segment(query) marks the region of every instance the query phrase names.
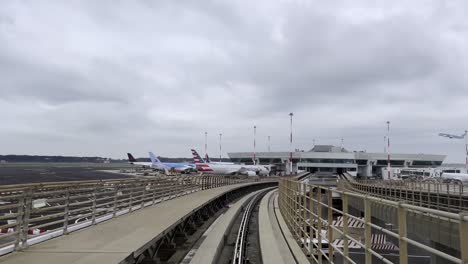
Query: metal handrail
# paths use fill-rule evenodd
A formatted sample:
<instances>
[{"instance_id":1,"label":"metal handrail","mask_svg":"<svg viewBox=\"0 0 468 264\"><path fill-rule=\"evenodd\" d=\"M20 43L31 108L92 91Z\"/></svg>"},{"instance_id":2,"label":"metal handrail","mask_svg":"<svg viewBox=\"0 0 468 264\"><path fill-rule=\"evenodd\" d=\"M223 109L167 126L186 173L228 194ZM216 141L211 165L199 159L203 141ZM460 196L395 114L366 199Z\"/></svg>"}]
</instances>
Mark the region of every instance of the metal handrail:
<instances>
[{"instance_id":1,"label":"metal handrail","mask_svg":"<svg viewBox=\"0 0 468 264\"><path fill-rule=\"evenodd\" d=\"M314 185L289 179L281 179L279 186L279 208L291 232L298 243L305 247L305 252L314 263L322 263L322 257L326 259L328 263L333 263L334 253L341 255L344 263L356 263L350 255L348 241L353 241L364 249L366 263L371 263L373 256L386 263L393 263L392 261L373 249L371 239L373 231L380 232L398 240L399 254L399 263L408 264L408 245L437 256L454 263L468 263L468 217L464 212L454 213L415 205L405 201L394 201L373 195L363 194L345 190ZM447 253L429 245L426 245L410 237L407 232L407 219L409 214L414 215L420 215L432 219L436 223L458 225L459 247L454 249L460 254ZM398 232L377 225L371 222L372 214L372 206L377 205L395 209L398 213ZM348 222L350 218L358 221L364 225L363 232L364 241L360 241L350 233ZM364 219L353 216L348 211L350 197L363 204ZM342 209L335 208L333 204L333 193L338 193L342 199ZM334 214L342 215L343 219L343 228L332 225ZM333 232L342 237L344 242L342 250L333 244L334 239ZM328 251L322 246L322 241L329 243ZM322 211L326 211L326 215L322 216ZM313 242L316 237L318 242Z\"/></svg>"},{"instance_id":2,"label":"metal handrail","mask_svg":"<svg viewBox=\"0 0 468 264\"><path fill-rule=\"evenodd\" d=\"M396 201L405 201L410 204L440 210L457 213L466 209L468 205L468 193L464 191L468 189L463 183L453 184L455 183L425 182L392 181L374 180L340 180L339 185L347 189L358 192L372 194L379 197Z\"/></svg>"},{"instance_id":3,"label":"metal handrail","mask_svg":"<svg viewBox=\"0 0 468 264\"><path fill-rule=\"evenodd\" d=\"M39 237L55 237L91 225L170 199L195 192L227 185L257 181L257 179L232 177L223 175L185 176L142 178L72 182L29 184L0 186L0 241L0 255L27 248L32 238Z\"/></svg>"}]
</instances>

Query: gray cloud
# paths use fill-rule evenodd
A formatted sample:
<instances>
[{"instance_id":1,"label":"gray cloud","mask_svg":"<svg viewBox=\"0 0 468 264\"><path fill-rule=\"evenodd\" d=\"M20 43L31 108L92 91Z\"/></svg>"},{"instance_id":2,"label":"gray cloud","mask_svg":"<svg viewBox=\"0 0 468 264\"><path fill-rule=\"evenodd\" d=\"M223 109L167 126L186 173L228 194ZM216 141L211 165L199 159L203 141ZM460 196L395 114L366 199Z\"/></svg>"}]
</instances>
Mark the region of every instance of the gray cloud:
<instances>
[{"instance_id":1,"label":"gray cloud","mask_svg":"<svg viewBox=\"0 0 468 264\"><path fill-rule=\"evenodd\" d=\"M128 2L91 1L65 2L51 0L46 2L10 1L0 4L0 110L4 113L0 139L3 153L90 155L121 157L129 150L143 156L149 149L168 156L189 156L188 148L203 148L203 132L208 131L210 151L217 152L218 133L223 133L224 151L242 151L252 149L252 125L257 125L259 148L266 149L267 135L272 136L272 150L288 150L288 113L294 111L295 147L308 150L315 138L317 143L338 144L343 136L347 148L371 151L382 151L386 120L392 120L393 150L399 152L421 152L449 154L449 161L461 161L463 152L457 148L461 143L438 138L436 133L443 131L457 133L466 129L468 80L467 74L468 20L465 16L468 6L464 1L397 1L377 3L365 0L349 2L337 1L205 1L138 1Z\"/></svg>"}]
</instances>

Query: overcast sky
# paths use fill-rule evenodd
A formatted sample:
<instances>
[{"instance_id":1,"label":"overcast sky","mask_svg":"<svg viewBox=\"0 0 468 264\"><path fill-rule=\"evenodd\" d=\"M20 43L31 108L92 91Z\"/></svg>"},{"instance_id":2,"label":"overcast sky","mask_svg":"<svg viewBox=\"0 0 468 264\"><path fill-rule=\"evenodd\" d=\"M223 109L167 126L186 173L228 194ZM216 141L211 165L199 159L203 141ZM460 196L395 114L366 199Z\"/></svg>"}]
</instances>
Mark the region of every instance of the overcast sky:
<instances>
[{"instance_id":1,"label":"overcast sky","mask_svg":"<svg viewBox=\"0 0 468 264\"><path fill-rule=\"evenodd\" d=\"M0 109L2 116L0 131L0 154L85 155L124 158L126 152L133 152L137 156L145 156L149 149L162 156L177 157L190 157L189 148L196 147L203 153L204 131L208 132L210 156L219 156L219 133L223 134L223 153L253 150L253 126L257 125L257 151L267 151L267 135L271 136L271 151L289 150L289 113L294 112L294 147L309 150L314 143L339 145L342 137L346 148L371 152L383 152L387 119L391 121L392 152L446 154L448 162L464 162L464 141L437 137L438 132L462 133L468 126L468 2L461 0L447 1L413 0L287 1L262 0L190 1L11 1L0 2Z\"/></svg>"}]
</instances>

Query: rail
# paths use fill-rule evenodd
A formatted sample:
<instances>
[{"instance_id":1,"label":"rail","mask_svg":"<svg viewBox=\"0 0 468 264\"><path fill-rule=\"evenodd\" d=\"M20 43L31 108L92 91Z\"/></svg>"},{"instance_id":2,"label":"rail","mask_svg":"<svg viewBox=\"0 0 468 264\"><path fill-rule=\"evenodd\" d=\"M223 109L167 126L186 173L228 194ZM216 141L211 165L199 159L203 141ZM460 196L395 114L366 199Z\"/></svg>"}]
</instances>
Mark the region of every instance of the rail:
<instances>
[{"instance_id":1,"label":"rail","mask_svg":"<svg viewBox=\"0 0 468 264\"><path fill-rule=\"evenodd\" d=\"M305 252L313 263L322 263L322 258L326 259L328 263L334 263L335 254L339 255L345 263L363 263L356 260L356 255L352 255L350 249L350 242L362 249L364 254L366 264L372 263L372 259L376 258L384 263L397 263L408 264L408 246L413 247L438 257L442 258L451 263L468 263L468 216L464 211L458 214L417 206L404 202L398 202L372 196L337 189L318 186L283 178L279 184L279 208L291 232L297 241L305 248ZM411 215L423 215L432 219L439 224L450 222L458 225L460 248L456 248L457 254L450 254L412 239L407 232L407 217ZM396 232L372 223L372 205L386 206L397 209L398 214L398 228ZM389 256L378 253L374 246L372 238L374 234L383 234L397 241L398 251L399 256L397 261L392 262ZM351 198L360 200L364 205L364 217L360 218L349 213L349 202ZM359 237L350 232L349 219L359 222L363 227L362 233ZM342 200L340 209L333 205L333 193L339 194ZM342 226L332 222L335 215L342 217ZM340 248L336 242L337 237L342 242Z\"/></svg>"},{"instance_id":2,"label":"rail","mask_svg":"<svg viewBox=\"0 0 468 264\"><path fill-rule=\"evenodd\" d=\"M242 217L235 244L233 257L232 264L241 264L245 263L245 250L247 245L246 241L248 232L249 223L254 206L258 201L264 195L269 191L273 189L271 188L266 189L268 190L264 190L255 195L249 202L246 207Z\"/></svg>"},{"instance_id":3,"label":"rail","mask_svg":"<svg viewBox=\"0 0 468 264\"><path fill-rule=\"evenodd\" d=\"M240 178L228 176L217 176L190 176L139 178L96 181L57 182L37 184L7 185L0 187L0 255L19 250L25 249L30 245L78 230L154 204L183 195L202 190L228 185L256 181L258 179Z\"/></svg>"},{"instance_id":4,"label":"rail","mask_svg":"<svg viewBox=\"0 0 468 264\"><path fill-rule=\"evenodd\" d=\"M428 208L456 213L467 210L468 206L468 186L462 182L458 183L446 183L426 181L396 181L390 180L386 181L380 180L340 180L339 185L347 189L363 193L371 194L378 197L396 201L404 201L410 204Z\"/></svg>"}]
</instances>

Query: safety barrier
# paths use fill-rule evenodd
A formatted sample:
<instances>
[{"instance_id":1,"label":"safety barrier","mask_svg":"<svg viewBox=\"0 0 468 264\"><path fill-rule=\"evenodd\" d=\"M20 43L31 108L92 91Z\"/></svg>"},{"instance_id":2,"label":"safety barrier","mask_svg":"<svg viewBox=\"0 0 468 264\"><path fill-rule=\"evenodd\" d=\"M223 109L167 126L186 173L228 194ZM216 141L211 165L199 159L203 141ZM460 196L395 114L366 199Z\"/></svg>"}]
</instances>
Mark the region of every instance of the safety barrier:
<instances>
[{"instance_id":1,"label":"safety barrier","mask_svg":"<svg viewBox=\"0 0 468 264\"><path fill-rule=\"evenodd\" d=\"M38 184L9 185L0 187L0 255L16 250L26 249L29 245L74 231L157 203L183 195L202 190L228 185L255 181L259 179L239 178L232 176L189 176L140 178L97 181L58 182Z\"/></svg>"},{"instance_id":2,"label":"safety barrier","mask_svg":"<svg viewBox=\"0 0 468 264\"><path fill-rule=\"evenodd\" d=\"M366 264L372 263L372 258L377 259L384 263L395 263L408 264L408 250L409 246L446 260L452 263L468 263L468 215L464 212L458 214L417 206L404 202L398 202L372 196L331 188L327 188L300 182L289 179L281 179L279 185L279 208L291 232L300 245L304 247L304 251L313 263L322 263L322 258L326 259L328 263L334 263L334 258L339 256L344 263L363 263L355 259L357 255L350 254L351 246L360 248L364 252ZM407 232L408 225L407 221L410 215L428 217L441 226L444 222L458 225L459 247L454 250L458 253L450 254L410 238ZM397 211L397 216L398 231L389 230L372 222L373 213L371 209L375 205L388 207ZM399 256L397 260L392 262L387 255L380 254L375 246L376 234L385 235L396 241ZM349 199L358 199L364 206L364 218L358 217L349 213L350 208ZM357 236L352 232L350 224L351 220L363 226L362 235ZM333 197L341 196L341 204L333 204ZM342 220L339 225L333 218L338 216Z\"/></svg>"},{"instance_id":3,"label":"safety barrier","mask_svg":"<svg viewBox=\"0 0 468 264\"><path fill-rule=\"evenodd\" d=\"M423 207L456 213L468 209L468 187L462 183L446 183L426 181L418 181L364 180L351 180L347 181L341 180L340 184L347 189L369 194L391 200L398 201L404 200L407 203Z\"/></svg>"}]
</instances>

